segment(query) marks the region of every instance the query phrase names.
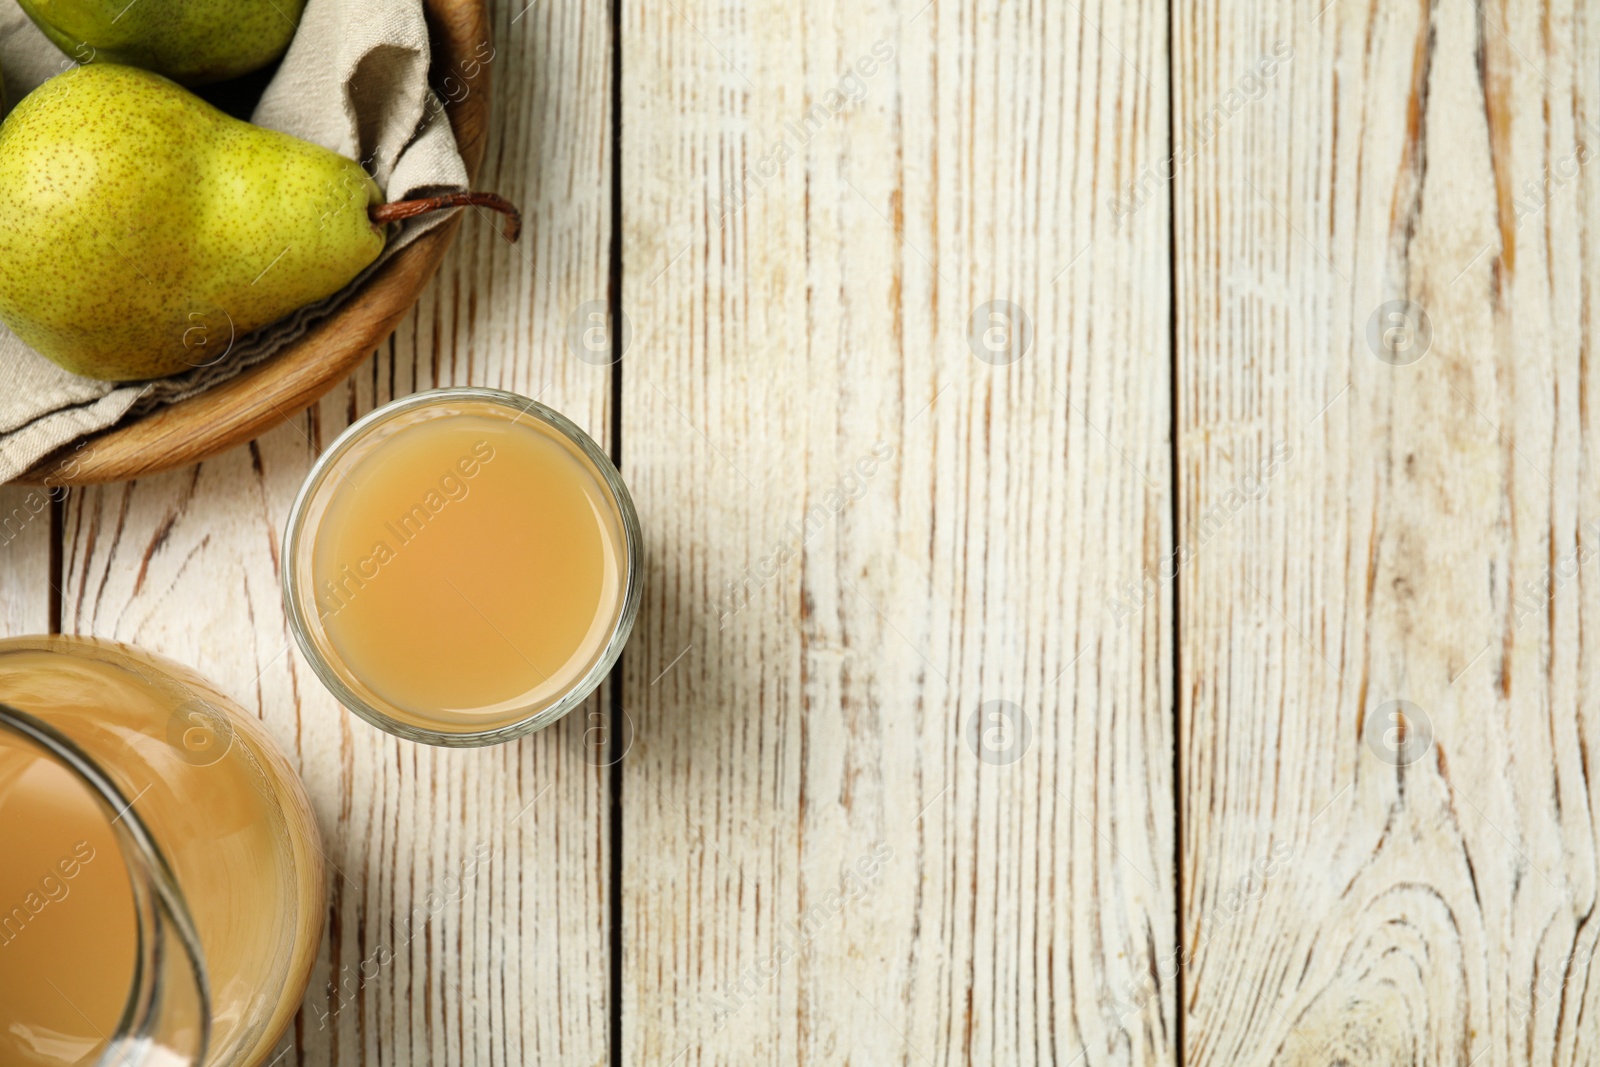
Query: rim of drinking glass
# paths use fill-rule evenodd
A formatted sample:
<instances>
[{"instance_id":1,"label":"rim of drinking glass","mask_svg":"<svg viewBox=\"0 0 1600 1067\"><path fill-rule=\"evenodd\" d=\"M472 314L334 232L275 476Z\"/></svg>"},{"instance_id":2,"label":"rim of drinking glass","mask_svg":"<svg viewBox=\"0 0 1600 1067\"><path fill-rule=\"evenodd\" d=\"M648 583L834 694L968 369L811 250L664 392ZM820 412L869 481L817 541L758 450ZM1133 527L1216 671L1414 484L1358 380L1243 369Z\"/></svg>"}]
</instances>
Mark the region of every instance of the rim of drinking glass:
<instances>
[{"instance_id":1,"label":"rim of drinking glass","mask_svg":"<svg viewBox=\"0 0 1600 1067\"><path fill-rule=\"evenodd\" d=\"M69 770L93 796L111 822L130 878L138 937L128 997L116 1029L98 1062L101 1066L142 1063L153 1048L167 994L163 980L165 925L170 923L189 965L198 1001L198 1044L192 1063L204 1064L209 1051L211 1023L210 986L199 938L180 887L152 833L122 791L94 758L54 727L11 704L0 702L0 731L17 735Z\"/></svg>"},{"instance_id":2,"label":"rim of drinking glass","mask_svg":"<svg viewBox=\"0 0 1600 1067\"><path fill-rule=\"evenodd\" d=\"M380 730L413 741L442 747L465 748L493 745L525 736L557 721L586 699L610 673L630 636L642 597L642 532L632 497L611 459L586 432L561 413L526 396L488 387L447 387L414 393L374 409L342 432L314 463L291 506L285 530L282 583L286 612L294 639L321 682L346 708ZM314 638L299 576L298 562L308 508L344 455L378 427L421 408L470 400L484 401L535 419L559 433L588 459L613 499L624 536L624 589L616 623L598 660L561 697L539 711L492 729L459 732L430 729L400 719L350 689Z\"/></svg>"}]
</instances>

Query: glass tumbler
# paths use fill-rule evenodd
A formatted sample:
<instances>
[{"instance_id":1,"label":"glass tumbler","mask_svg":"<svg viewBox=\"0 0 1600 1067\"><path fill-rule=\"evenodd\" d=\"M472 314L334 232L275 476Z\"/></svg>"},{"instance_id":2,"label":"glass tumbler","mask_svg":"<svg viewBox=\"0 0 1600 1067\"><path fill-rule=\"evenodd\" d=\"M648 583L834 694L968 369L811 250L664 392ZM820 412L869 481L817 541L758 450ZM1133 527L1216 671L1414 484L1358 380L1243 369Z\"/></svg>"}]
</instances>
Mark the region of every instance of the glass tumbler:
<instances>
[{"instance_id":1,"label":"glass tumbler","mask_svg":"<svg viewBox=\"0 0 1600 1067\"><path fill-rule=\"evenodd\" d=\"M50 636L0 640L0 1063L44 1067L75 1064L240 1066L262 1063L297 1011L321 939L325 871L316 825L303 786L259 723L189 669L127 645L89 638Z\"/></svg>"},{"instance_id":2,"label":"glass tumbler","mask_svg":"<svg viewBox=\"0 0 1600 1067\"><path fill-rule=\"evenodd\" d=\"M530 398L494 389L458 386L412 394L374 410L342 433L313 465L289 514L284 541L283 593L291 630L313 671L342 705L382 730L409 740L446 747L476 747L509 741L550 725L588 698L615 665L632 630L642 597L643 536L634 504L618 470L596 443L570 419ZM432 703L405 700L340 640L334 624L342 613L381 596L387 633L376 633L367 619L367 645L427 667L432 680L494 676L467 658L469 630L452 631L446 617L428 613L392 594L428 584L489 633L488 644L531 668L539 654L521 643L514 623L553 612L558 596L519 602L511 619L483 606L463 570L487 576L485 584L512 587L527 574L508 561L542 561L550 546L510 511L490 511L509 497L567 520L567 528L603 531L612 570L594 615L590 641L539 671L544 685L477 701L455 692ZM531 488L531 469L519 466L514 443L519 434L536 439L560 459L541 463L542 475L558 468L568 485L587 485L589 512L565 511ZM372 558L345 557L340 586L317 578L324 544L342 528L368 526L352 520L359 511L369 517L380 512L391 520L372 530ZM460 472L411 446L469 421L485 435L481 465L462 454ZM371 504L375 482L397 468L428 476L389 511ZM418 558L452 529L464 531L460 556ZM457 491L422 493L442 469L438 485Z\"/></svg>"}]
</instances>

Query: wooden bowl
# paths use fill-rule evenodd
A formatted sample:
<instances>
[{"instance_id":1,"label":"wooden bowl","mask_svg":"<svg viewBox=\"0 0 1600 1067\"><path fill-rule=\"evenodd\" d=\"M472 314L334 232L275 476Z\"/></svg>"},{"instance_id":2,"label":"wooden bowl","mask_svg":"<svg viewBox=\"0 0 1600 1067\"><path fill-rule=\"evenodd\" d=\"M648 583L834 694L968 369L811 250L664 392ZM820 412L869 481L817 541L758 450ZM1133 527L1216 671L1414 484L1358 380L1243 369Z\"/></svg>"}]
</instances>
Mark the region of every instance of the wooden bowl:
<instances>
[{"instance_id":1,"label":"wooden bowl","mask_svg":"<svg viewBox=\"0 0 1600 1067\"><path fill-rule=\"evenodd\" d=\"M193 464L254 438L303 411L341 381L378 348L410 310L437 269L460 224L459 212L391 258L345 304L296 342L256 366L196 396L120 424L92 438L92 447L78 452L70 477L65 474L67 449L45 458L16 480L29 484L82 485L131 479ZM436 84L447 75L461 84L446 107L470 181L475 180L484 154L489 112L489 64L482 62L480 48L491 38L486 0L424 0L432 39L432 74Z\"/></svg>"}]
</instances>

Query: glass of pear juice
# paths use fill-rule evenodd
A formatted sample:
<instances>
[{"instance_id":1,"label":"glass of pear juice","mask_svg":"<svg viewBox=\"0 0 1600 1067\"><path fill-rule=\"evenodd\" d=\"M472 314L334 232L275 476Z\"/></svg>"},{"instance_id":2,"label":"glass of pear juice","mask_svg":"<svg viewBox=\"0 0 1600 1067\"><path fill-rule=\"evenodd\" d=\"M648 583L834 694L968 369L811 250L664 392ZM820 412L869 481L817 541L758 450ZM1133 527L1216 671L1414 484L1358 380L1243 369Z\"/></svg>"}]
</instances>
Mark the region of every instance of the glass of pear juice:
<instances>
[{"instance_id":1,"label":"glass of pear juice","mask_svg":"<svg viewBox=\"0 0 1600 1067\"><path fill-rule=\"evenodd\" d=\"M238 1067L264 1062L299 1007L321 939L325 874L317 828L303 787L260 724L190 670L128 645L59 635L0 641L0 1063L12 1067L62 1067L87 1064Z\"/></svg>"},{"instance_id":2,"label":"glass of pear juice","mask_svg":"<svg viewBox=\"0 0 1600 1067\"><path fill-rule=\"evenodd\" d=\"M585 699L611 671L632 629L641 597L642 534L631 496L612 462L588 435L563 415L524 396L487 388L448 388L414 394L377 409L348 428L316 462L291 509L285 536L284 598L292 632L313 670L343 705L382 730L414 741L449 747L473 747L509 741L552 724Z\"/></svg>"}]
</instances>

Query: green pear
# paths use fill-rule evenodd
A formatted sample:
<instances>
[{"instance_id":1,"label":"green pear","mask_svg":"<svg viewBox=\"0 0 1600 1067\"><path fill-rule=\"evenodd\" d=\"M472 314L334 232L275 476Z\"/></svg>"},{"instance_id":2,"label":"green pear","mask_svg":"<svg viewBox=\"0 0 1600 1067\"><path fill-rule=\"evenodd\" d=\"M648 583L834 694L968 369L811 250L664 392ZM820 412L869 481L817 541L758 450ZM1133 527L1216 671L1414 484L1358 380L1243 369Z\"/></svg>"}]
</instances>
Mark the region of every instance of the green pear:
<instances>
[{"instance_id":1,"label":"green pear","mask_svg":"<svg viewBox=\"0 0 1600 1067\"><path fill-rule=\"evenodd\" d=\"M216 360L230 341L339 290L382 252L386 237L365 210L382 195L358 164L313 144L231 118L165 78L136 68L96 64L58 74L21 101L0 128L0 319L33 348L75 373L113 381L161 377Z\"/></svg>"},{"instance_id":2,"label":"green pear","mask_svg":"<svg viewBox=\"0 0 1600 1067\"><path fill-rule=\"evenodd\" d=\"M219 362L243 336L342 289L382 253L388 223L445 207L478 204L508 213L506 236L515 240L516 210L493 194L470 193L384 204L379 188L357 163L309 142L233 119L162 76L131 67L98 64L67 70L25 97L0 127L0 319L29 346L76 374L117 382L162 377Z\"/></svg>"},{"instance_id":3,"label":"green pear","mask_svg":"<svg viewBox=\"0 0 1600 1067\"><path fill-rule=\"evenodd\" d=\"M198 85L240 76L274 61L285 52L297 28L305 0L17 0L21 7L55 44L81 63L101 61L135 66L161 73L186 85Z\"/></svg>"}]
</instances>

